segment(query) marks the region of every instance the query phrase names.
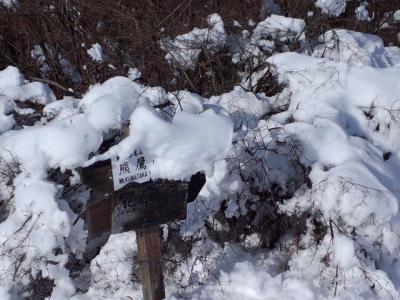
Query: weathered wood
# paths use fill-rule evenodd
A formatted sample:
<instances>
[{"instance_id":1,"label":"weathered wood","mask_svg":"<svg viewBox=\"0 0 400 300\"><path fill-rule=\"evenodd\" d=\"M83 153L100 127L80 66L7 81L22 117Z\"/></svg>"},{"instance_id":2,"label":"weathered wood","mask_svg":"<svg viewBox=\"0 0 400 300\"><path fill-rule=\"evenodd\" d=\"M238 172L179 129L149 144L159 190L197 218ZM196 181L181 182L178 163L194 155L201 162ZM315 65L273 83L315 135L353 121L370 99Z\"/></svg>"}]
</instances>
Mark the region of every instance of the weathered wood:
<instances>
[{"instance_id":1,"label":"weathered wood","mask_svg":"<svg viewBox=\"0 0 400 300\"><path fill-rule=\"evenodd\" d=\"M113 182L111 168L111 160L109 159L103 161L99 161L87 167L80 169L81 180L84 184L100 193L104 195L111 194L113 191Z\"/></svg>"},{"instance_id":2,"label":"weathered wood","mask_svg":"<svg viewBox=\"0 0 400 300\"><path fill-rule=\"evenodd\" d=\"M164 181L160 180L155 182L151 182L143 184L131 183L115 193L115 206L113 210L113 233L118 233L128 231L149 225L166 223L177 220L182 220L186 219L186 203L188 187L188 183L177 181Z\"/></svg>"},{"instance_id":3,"label":"weathered wood","mask_svg":"<svg viewBox=\"0 0 400 300\"><path fill-rule=\"evenodd\" d=\"M159 225L153 225L145 227L136 230L138 253L140 275L142 284L143 298L145 300L160 300L165 298L165 292L162 269L161 260L160 262L161 255L159 231Z\"/></svg>"},{"instance_id":4,"label":"weathered wood","mask_svg":"<svg viewBox=\"0 0 400 300\"><path fill-rule=\"evenodd\" d=\"M88 239L92 239L104 233L110 233L112 226L112 202L110 197L105 197L95 192L92 192L92 198L88 201L86 211L86 218L88 233Z\"/></svg>"},{"instance_id":5,"label":"weathered wood","mask_svg":"<svg viewBox=\"0 0 400 300\"><path fill-rule=\"evenodd\" d=\"M101 248L107 241L112 229L112 220L111 216L112 212L112 202L110 198L103 195L99 193L92 189L91 196L86 207L86 222L88 233L85 255L88 259L91 259L98 254L98 252Z\"/></svg>"}]
</instances>

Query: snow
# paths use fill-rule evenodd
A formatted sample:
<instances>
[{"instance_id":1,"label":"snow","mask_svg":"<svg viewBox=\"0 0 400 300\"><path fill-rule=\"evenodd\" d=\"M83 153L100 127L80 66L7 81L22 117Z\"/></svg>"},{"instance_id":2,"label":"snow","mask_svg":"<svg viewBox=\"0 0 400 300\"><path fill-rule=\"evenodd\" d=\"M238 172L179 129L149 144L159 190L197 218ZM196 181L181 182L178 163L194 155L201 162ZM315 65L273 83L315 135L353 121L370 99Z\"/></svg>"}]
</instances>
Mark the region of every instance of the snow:
<instances>
[{"instance_id":1,"label":"snow","mask_svg":"<svg viewBox=\"0 0 400 300\"><path fill-rule=\"evenodd\" d=\"M396 10L393 15L393 18L394 22L400 22L400 10Z\"/></svg>"},{"instance_id":2,"label":"snow","mask_svg":"<svg viewBox=\"0 0 400 300\"><path fill-rule=\"evenodd\" d=\"M56 98L52 90L47 85L40 82L27 82L21 72L15 67L10 66L0 71L0 133L10 130L16 124L12 114L15 110L18 113L23 113L23 111L15 106L14 99L23 102L27 100L41 104L45 104L53 102Z\"/></svg>"},{"instance_id":3,"label":"snow","mask_svg":"<svg viewBox=\"0 0 400 300\"><path fill-rule=\"evenodd\" d=\"M273 14L267 18L263 21L258 24L254 31L253 36L255 39L259 39L263 36L268 36L281 41L282 42L289 40L300 40L304 39L304 32L305 24L304 20L300 19L292 18Z\"/></svg>"},{"instance_id":4,"label":"snow","mask_svg":"<svg viewBox=\"0 0 400 300\"><path fill-rule=\"evenodd\" d=\"M279 44L283 42L290 43L299 41L300 43L304 43L305 33L305 24L304 20L273 14L257 24L257 25L251 34L248 30L243 30L240 37L230 37L228 45L231 47L230 51L233 52L232 58L232 62L236 64L243 63L245 60L256 68L264 63L265 59L276 50L275 42Z\"/></svg>"},{"instance_id":5,"label":"snow","mask_svg":"<svg viewBox=\"0 0 400 300\"><path fill-rule=\"evenodd\" d=\"M346 5L346 0L318 0L315 2L315 6L321 8L322 12L329 15L329 16L336 17L343 13L345 11Z\"/></svg>"},{"instance_id":6,"label":"snow","mask_svg":"<svg viewBox=\"0 0 400 300\"><path fill-rule=\"evenodd\" d=\"M339 237L334 238L334 243L333 247L334 251L334 261L342 268L350 269L351 268L358 263L355 254L355 250L353 241L348 237L343 236L339 236Z\"/></svg>"},{"instance_id":7,"label":"snow","mask_svg":"<svg viewBox=\"0 0 400 300\"><path fill-rule=\"evenodd\" d=\"M54 102L52 102L48 104L43 108L43 112L48 118L52 118L61 119L71 116L78 113L79 111L78 106L79 102L78 99L72 98L74 97L68 97L68 96L64 98Z\"/></svg>"},{"instance_id":8,"label":"snow","mask_svg":"<svg viewBox=\"0 0 400 300\"><path fill-rule=\"evenodd\" d=\"M355 11L356 12L356 16L357 20L362 21L370 21L371 19L368 14L369 14L367 9L365 5L360 5L362 6L357 7Z\"/></svg>"},{"instance_id":9,"label":"snow","mask_svg":"<svg viewBox=\"0 0 400 300\"><path fill-rule=\"evenodd\" d=\"M225 43L226 35L222 18L216 13L208 16L207 20L208 22L209 28L195 28L189 32L178 36L173 39L169 37L161 38L160 45L163 50L167 52L165 59L172 65L181 69L194 69L199 56L203 46L212 53L222 48Z\"/></svg>"},{"instance_id":10,"label":"snow","mask_svg":"<svg viewBox=\"0 0 400 300\"><path fill-rule=\"evenodd\" d=\"M169 93L165 96L169 99L168 100L172 102L176 108L175 113L179 113L183 111L191 113L199 113L203 111L205 102L203 98L197 94L188 92L189 91L180 91L176 93Z\"/></svg>"},{"instance_id":11,"label":"snow","mask_svg":"<svg viewBox=\"0 0 400 300\"><path fill-rule=\"evenodd\" d=\"M216 282L210 283L203 288L198 294L194 294L191 299L230 299L234 300L247 299L251 300L262 299L286 299L290 300L301 299L315 299L315 296L311 288L306 283L299 280L290 278L283 281L282 275L273 277L266 271L264 266L258 266L250 262L245 261L235 263L233 267L228 273L221 270L218 279L220 283ZM180 299L172 297L171 299Z\"/></svg>"},{"instance_id":12,"label":"snow","mask_svg":"<svg viewBox=\"0 0 400 300\"><path fill-rule=\"evenodd\" d=\"M399 87L395 79L400 75L398 67L388 67L380 70L367 65L352 66L346 63L314 58L292 53L275 55L269 61L277 67L280 80L286 82L292 93L292 100L288 110L292 112L295 122L283 126L285 130L295 135L303 147L304 162L312 166L310 176L313 186L312 190L299 194L281 207L285 211L317 209L322 212L325 220L339 220L349 234L352 228L356 228L359 243L373 251L370 245L376 240L387 234L386 229L391 227L391 220L396 216L398 209L397 191L398 185L392 178L396 178L397 159L386 165L382 158L383 154L389 149L397 153L399 146L396 137L388 135L384 122L391 122L387 117L381 120L378 113L369 121L363 110L376 106L378 110L391 110L398 101ZM354 264L366 263L355 259L353 241L340 239L335 247L336 262L344 269L352 269ZM382 240L382 245L390 254L398 246L395 232L389 230L391 238ZM382 122L382 130L376 130L375 122ZM392 122L393 129L398 128L398 122ZM369 222L374 222L373 230Z\"/></svg>"},{"instance_id":13,"label":"snow","mask_svg":"<svg viewBox=\"0 0 400 300\"><path fill-rule=\"evenodd\" d=\"M187 179L199 170L212 174L216 160L223 159L230 148L233 128L231 120L222 109L216 106L206 109L196 97L182 94L182 101L184 110L177 112L175 117L169 120L150 106L151 101L157 102L162 95L168 96L161 88L146 88L125 77L114 77L102 84L93 85L80 101L70 97L54 102L43 98L39 103L46 104L43 111L49 120L43 120L38 124L18 130L9 130L10 125L6 124L5 131L0 137L0 157L5 161L7 166L17 163L18 172L13 181L12 198L13 209L7 219L0 226L1 236L4 250L13 254L2 260L3 274L1 278L2 283L12 287L12 272L18 274L22 284L29 281L29 274L36 275L40 272L44 276L54 280L53 299L68 299L75 293L76 289L64 266L67 261L67 253L82 257L86 239L83 229L83 221L74 222L76 215L69 208L67 203L58 196L62 188L47 180L48 169L73 170L87 162L91 154L98 150L103 140L103 135L113 130L121 128L123 122L130 120L131 126L131 136L110 150L108 154L129 155L137 145L149 150L150 157L154 159L156 167L153 172L157 176L174 179ZM4 111L12 109L8 106L15 97L11 94L21 93L21 99L35 101L41 100L30 88L32 83L25 84L22 77L17 69L9 68L5 71L10 73L1 83L6 95L1 98ZM60 254L54 254L53 250L60 246ZM23 255L24 259L22 266L17 264ZM5 195L10 192L8 187L3 190ZM127 272L131 271L131 265L126 265ZM52 261L52 265L46 267L47 261ZM195 103L196 110L189 108ZM44 243L43 236L47 237Z\"/></svg>"},{"instance_id":14,"label":"snow","mask_svg":"<svg viewBox=\"0 0 400 300\"><path fill-rule=\"evenodd\" d=\"M92 161L117 156L123 159L129 156L136 149L142 149L150 161L154 160L154 164L149 166L153 178L182 179L189 179L192 174L202 171L212 175L214 162L225 157L230 148L232 137L233 127L229 118L218 111L210 109L198 114L180 112L170 121L165 120L151 108L146 105L141 105L135 109L130 118L130 135L106 154L93 158ZM192 164L186 164L189 160Z\"/></svg>"},{"instance_id":15,"label":"snow","mask_svg":"<svg viewBox=\"0 0 400 300\"><path fill-rule=\"evenodd\" d=\"M111 235L106 245L104 245L99 254L91 261L90 269L92 276L88 292L84 295L79 295L72 298L74 300L97 299L125 299L129 298L136 299L142 299L142 293L141 288L138 282L132 284L132 265L136 251L136 237L134 232L130 232L121 234ZM103 286L107 286L106 290Z\"/></svg>"},{"instance_id":16,"label":"snow","mask_svg":"<svg viewBox=\"0 0 400 300\"><path fill-rule=\"evenodd\" d=\"M3 134L0 138L0 142L2 146L0 153L2 157L8 157L7 152L13 153L11 155L22 164L22 168L30 173L37 172L42 173L49 167L55 168L60 167L64 169L74 168L86 159L91 152L96 150L102 141L102 137L91 127L87 124L83 115L75 115L75 116L55 122L46 126L28 127L22 131L10 131Z\"/></svg>"},{"instance_id":17,"label":"snow","mask_svg":"<svg viewBox=\"0 0 400 300\"><path fill-rule=\"evenodd\" d=\"M13 111L13 107L12 106L6 97L2 96L0 96L0 133L7 131L13 127L15 123L14 118L10 115L9 114Z\"/></svg>"},{"instance_id":18,"label":"snow","mask_svg":"<svg viewBox=\"0 0 400 300\"><path fill-rule=\"evenodd\" d=\"M127 77L132 80L136 80L140 78L141 78L141 72L136 68L129 68Z\"/></svg>"},{"instance_id":19,"label":"snow","mask_svg":"<svg viewBox=\"0 0 400 300\"><path fill-rule=\"evenodd\" d=\"M242 125L243 120L247 120L245 126L251 127L255 121L254 117L261 117L269 108L268 103L262 101L252 93L246 92L243 88L239 87L235 87L231 92L226 93L219 96L214 96L210 98L210 103L214 104L218 104L229 112L235 124L235 128Z\"/></svg>"},{"instance_id":20,"label":"snow","mask_svg":"<svg viewBox=\"0 0 400 300\"><path fill-rule=\"evenodd\" d=\"M1 71L0 72L0 90L3 90L10 87L16 87L20 86L24 84L24 77L19 71L16 67L10 66Z\"/></svg>"},{"instance_id":21,"label":"snow","mask_svg":"<svg viewBox=\"0 0 400 300\"><path fill-rule=\"evenodd\" d=\"M54 198L57 191L56 187L51 183L31 179L25 180L24 176L20 175L15 179L16 185L14 199L15 210L11 214L7 220L2 223L1 229L1 241L4 251L11 254L7 256L3 256L1 268L1 278L2 282L12 286L12 275L10 278L10 273L19 274L25 281L29 279L30 269L34 274L40 271L44 277L56 278L61 271L66 261L66 255L55 255L53 251L56 247L64 248L63 237L69 236L69 220L65 212L60 210ZM65 274L61 280L63 284L62 289L68 289L67 283L71 281ZM46 267L47 261L53 261L53 265ZM20 260L20 265L15 264ZM46 236L45 241L42 237ZM55 290L55 294L59 293Z\"/></svg>"},{"instance_id":22,"label":"snow","mask_svg":"<svg viewBox=\"0 0 400 300\"><path fill-rule=\"evenodd\" d=\"M247 63L256 69L265 62L265 59L275 51L277 51L275 44L280 45L283 43L294 43L298 42L302 45L304 44L305 32L305 24L304 20L296 18L286 17L279 15L273 14L257 24L253 24L257 26L250 32L247 30L243 30L240 35L230 35L227 41L227 46L229 47L232 54L232 61L234 64Z\"/></svg>"},{"instance_id":23,"label":"snow","mask_svg":"<svg viewBox=\"0 0 400 300\"><path fill-rule=\"evenodd\" d=\"M18 5L18 1L16 0L1 0L0 3L6 7L10 9L13 8L14 8Z\"/></svg>"},{"instance_id":24,"label":"snow","mask_svg":"<svg viewBox=\"0 0 400 300\"><path fill-rule=\"evenodd\" d=\"M67 97L57 100L48 85L36 82L28 82L17 68L9 67L0 72L0 199L8 203L6 212L0 211L0 299L29 297L31 280L40 276L54 280L54 287L50 299L73 299L77 300L142 298L141 284L137 279L137 250L134 231L111 235L98 254L76 274L69 269L71 260L84 258L87 232L72 199L84 204L91 193L83 185L80 192L68 192L79 180L77 169L108 158L126 158L137 148L143 149L154 179L188 180L196 171L204 171L207 181L196 200L188 205L187 220L163 226L162 240L167 243L174 233L192 246L186 257L177 251L164 261L167 299L398 299L400 295L399 251L400 245L399 185L400 167L400 81L400 48L386 47L378 36L341 29L330 30L321 36L311 55L301 49L296 52L274 53L274 40L287 43L304 39L304 20L272 15L241 36L245 51L259 55L256 71L241 74L241 82L230 91L207 98L188 91L167 91L160 87L148 87L135 80L140 76L137 69L131 68L127 77L117 76L91 86L81 99ZM175 67L194 68L202 46L213 52L228 44L222 18L214 13L208 17L209 28L198 29L174 38L162 38L160 45L170 45L166 59ZM275 242L262 232L248 232L241 244L211 238L210 226L227 235L237 234L229 225L252 216L251 223L260 227L269 208L266 198L272 201L278 215L301 228L292 227ZM32 126L17 126L12 114L19 114L18 101L33 102L43 107L43 114ZM255 83L271 71L283 88L274 96L251 92ZM343 13L346 1L319 1L315 4L332 17ZM99 149L104 140L129 123L129 136L104 151ZM186 40L197 47L181 50L182 60L173 60L174 47L183 46ZM64 174L73 173L66 184L57 182L50 175L56 171ZM262 45L271 50L261 55L256 49ZM167 102L172 104L163 110L152 107ZM239 54L233 57L238 64L245 58ZM274 230L275 223L268 224L267 232ZM217 216L213 216L222 206L227 208Z\"/></svg>"},{"instance_id":25,"label":"snow","mask_svg":"<svg viewBox=\"0 0 400 300\"><path fill-rule=\"evenodd\" d=\"M326 57L336 61L342 61L346 62L352 66L360 66L367 65L380 68L397 65L400 64L400 48L396 47L384 47L383 41L379 36L342 29L328 30L320 39L321 45L315 47L312 55L316 57Z\"/></svg>"},{"instance_id":26,"label":"snow","mask_svg":"<svg viewBox=\"0 0 400 300\"><path fill-rule=\"evenodd\" d=\"M92 58L93 61L98 62L102 62L104 61L103 50L100 44L98 43L96 43L91 45L91 49L90 47L87 51L88 55Z\"/></svg>"},{"instance_id":27,"label":"snow","mask_svg":"<svg viewBox=\"0 0 400 300\"><path fill-rule=\"evenodd\" d=\"M40 82L35 82L25 83L24 77L17 68L10 66L0 72L0 95L4 96L10 100L15 100L24 101L28 100L42 104L46 104L56 100L55 96L53 92L47 85Z\"/></svg>"},{"instance_id":28,"label":"snow","mask_svg":"<svg viewBox=\"0 0 400 300\"><path fill-rule=\"evenodd\" d=\"M3 134L0 141L2 148L1 156L10 160L14 159L20 163L22 172L14 181L16 187L14 193L15 211L1 227L3 239L9 249L14 249L14 245L25 234L29 234L29 241L32 251L27 253L23 248L18 252L14 251L13 257L3 261L4 270L11 268L20 253L26 253L25 263L21 268L21 272L33 266L42 271L42 275L54 279L56 285L52 296L55 300L69 298L75 290L63 266L65 262L65 255L53 255L52 250L58 246L64 237L75 250L85 240L71 244L75 240L70 238L71 230L71 223L75 216L66 214L56 202L55 197L57 190L54 185L44 180L47 168L71 169L86 161L90 153L97 150L102 140L101 133L89 124L97 125L84 113L67 115L44 126L37 126L18 131L10 131ZM168 168L179 167L179 162L183 159L194 159L196 155L200 156L200 164L194 164L186 172L178 168L168 176L189 176L200 168L211 168L213 155L217 154L222 157L227 150L213 146L221 144L221 136L211 136L206 132L202 135L193 135L206 121L212 129L221 127L231 131L230 121L225 117L219 120L219 115L209 110L197 118L188 113L180 112L171 124L167 124L152 112L147 109L139 107L130 120L137 130L143 132L139 137L149 139L154 143L160 138L155 131L154 136L148 135L150 128L154 128L152 121L158 121L161 131L166 130L163 135L165 145L159 150L158 155L165 154L165 160L160 162L159 168ZM106 82L104 86L115 88L114 99L118 99L122 107L126 104L118 96L124 97L126 91L131 91L133 86L120 85L122 79L118 78L113 81L119 83L115 85ZM104 98L99 87L94 87L82 101L86 105L93 105L109 105L95 100ZM183 147L187 145L184 140L189 133L193 137L197 150L194 146L188 153L189 157L176 157L182 149L177 146ZM230 146L230 132L222 132L225 148ZM45 270L43 266L49 258L58 264ZM171 134L175 134L182 139L178 144L171 144ZM29 227L19 235L14 235L18 228L22 223ZM71 101L64 101L60 106L64 108L71 106ZM55 237L43 243L42 235ZM204 149L204 145L210 147L209 152L199 153ZM46 228L51 228L51 233L46 234ZM192 125L187 128L180 126L187 124ZM26 224L26 217L30 215L29 220ZM35 229L27 232L30 226ZM132 267L125 265L129 271ZM113 128L114 123L108 125ZM173 129L179 130L176 134ZM13 239L8 238L13 234ZM101 130L106 127L96 129Z\"/></svg>"},{"instance_id":29,"label":"snow","mask_svg":"<svg viewBox=\"0 0 400 300\"><path fill-rule=\"evenodd\" d=\"M79 103L79 108L84 111L85 117L89 124L98 131L105 132L111 129L116 129L121 127L122 122L128 120L135 107L140 95L143 91L143 87L136 83L125 77L115 77L108 80L101 85L92 86L90 90Z\"/></svg>"},{"instance_id":30,"label":"snow","mask_svg":"<svg viewBox=\"0 0 400 300\"><path fill-rule=\"evenodd\" d=\"M37 65L38 65L41 72L41 74L48 74L50 71L50 66L46 63L46 59L45 54L41 46L39 45L34 45L32 50L31 51L31 57L35 60Z\"/></svg>"},{"instance_id":31,"label":"snow","mask_svg":"<svg viewBox=\"0 0 400 300\"><path fill-rule=\"evenodd\" d=\"M9 87L2 90L2 92L8 99L13 100L25 101L28 100L42 104L46 104L56 100L56 98L52 90L46 84L39 82L32 82L16 87Z\"/></svg>"},{"instance_id":32,"label":"snow","mask_svg":"<svg viewBox=\"0 0 400 300\"><path fill-rule=\"evenodd\" d=\"M264 113L265 113L269 106L267 103L262 101L253 94L254 93L246 92L242 87L234 87L233 91L220 95L222 96L214 96L210 98L210 103L214 103L219 105L226 109L231 114L238 113L242 113L259 117Z\"/></svg>"}]
</instances>

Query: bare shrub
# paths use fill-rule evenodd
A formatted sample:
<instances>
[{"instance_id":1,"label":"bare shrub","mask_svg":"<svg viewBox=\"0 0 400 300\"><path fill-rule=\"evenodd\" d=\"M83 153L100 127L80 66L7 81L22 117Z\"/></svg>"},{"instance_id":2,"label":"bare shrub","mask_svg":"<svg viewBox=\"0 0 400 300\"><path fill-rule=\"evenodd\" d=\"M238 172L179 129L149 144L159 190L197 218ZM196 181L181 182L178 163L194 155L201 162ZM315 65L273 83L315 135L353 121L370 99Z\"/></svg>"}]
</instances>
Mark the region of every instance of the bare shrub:
<instances>
[{"instance_id":1,"label":"bare shrub","mask_svg":"<svg viewBox=\"0 0 400 300\"><path fill-rule=\"evenodd\" d=\"M146 83L176 89L187 88L198 93L205 89L196 85L190 86L186 77L180 75L172 85L170 80L174 77L159 46L159 41L162 34L173 36L187 32L196 26L205 26L207 15L217 12L222 16L228 27L233 27L233 20L246 21L250 16L258 17L259 5L257 0L245 1L187 1L171 0L158 2L150 1L78 1L46 0L35 2L21 0L16 10L10 10L0 6L0 43L2 50L0 57L0 68L10 65L16 66L29 76L48 79L79 92L85 91L88 85L103 81L115 75L126 75L129 67L137 67L142 73L142 78ZM104 62L94 62L87 53L87 49L94 43L100 43L105 53ZM213 94L225 85L227 72L216 72L218 76L214 76ZM212 70L209 64L204 60L198 71L190 75L190 82L198 81L199 73L204 73L204 68ZM225 66L224 54L221 52L220 59L213 58L212 66L218 67ZM60 87L54 87L58 96L68 93ZM243 9L247 14L242 14Z\"/></svg>"}]
</instances>

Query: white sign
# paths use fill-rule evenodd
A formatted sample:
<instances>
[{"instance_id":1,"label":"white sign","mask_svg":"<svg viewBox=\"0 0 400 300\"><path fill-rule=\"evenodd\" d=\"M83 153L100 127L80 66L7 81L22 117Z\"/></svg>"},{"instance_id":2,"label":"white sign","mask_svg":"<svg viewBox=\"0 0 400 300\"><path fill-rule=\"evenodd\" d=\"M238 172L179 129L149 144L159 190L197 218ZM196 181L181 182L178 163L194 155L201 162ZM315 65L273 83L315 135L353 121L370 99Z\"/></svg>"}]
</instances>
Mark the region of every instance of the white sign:
<instances>
[{"instance_id":1,"label":"white sign","mask_svg":"<svg viewBox=\"0 0 400 300\"><path fill-rule=\"evenodd\" d=\"M127 184L132 182L142 183L151 180L151 172L149 169L149 163L153 164L154 162L147 161L146 157L141 149L136 149L130 156L124 160L120 160L118 157L111 159L112 165L112 175L113 179L114 191L116 191L120 189Z\"/></svg>"}]
</instances>

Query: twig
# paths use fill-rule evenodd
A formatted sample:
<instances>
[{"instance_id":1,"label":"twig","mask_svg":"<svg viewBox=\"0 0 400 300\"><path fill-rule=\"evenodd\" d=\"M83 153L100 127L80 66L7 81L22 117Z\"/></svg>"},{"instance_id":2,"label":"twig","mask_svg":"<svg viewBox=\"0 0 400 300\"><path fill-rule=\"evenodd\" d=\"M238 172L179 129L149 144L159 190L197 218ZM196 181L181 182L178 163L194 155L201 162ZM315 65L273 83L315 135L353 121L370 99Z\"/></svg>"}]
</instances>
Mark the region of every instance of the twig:
<instances>
[{"instance_id":1,"label":"twig","mask_svg":"<svg viewBox=\"0 0 400 300\"><path fill-rule=\"evenodd\" d=\"M55 86L62 90L66 92L74 95L75 96L81 97L83 95L81 94L76 92L68 89L60 84L56 82L49 79L42 78L36 77L30 77L30 80L42 82Z\"/></svg>"}]
</instances>

